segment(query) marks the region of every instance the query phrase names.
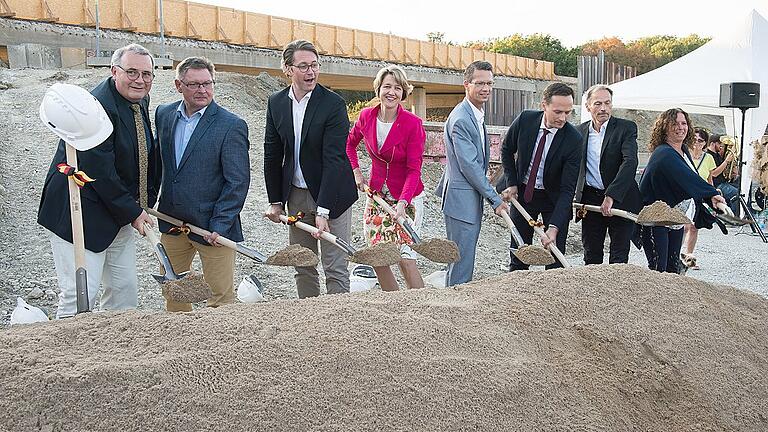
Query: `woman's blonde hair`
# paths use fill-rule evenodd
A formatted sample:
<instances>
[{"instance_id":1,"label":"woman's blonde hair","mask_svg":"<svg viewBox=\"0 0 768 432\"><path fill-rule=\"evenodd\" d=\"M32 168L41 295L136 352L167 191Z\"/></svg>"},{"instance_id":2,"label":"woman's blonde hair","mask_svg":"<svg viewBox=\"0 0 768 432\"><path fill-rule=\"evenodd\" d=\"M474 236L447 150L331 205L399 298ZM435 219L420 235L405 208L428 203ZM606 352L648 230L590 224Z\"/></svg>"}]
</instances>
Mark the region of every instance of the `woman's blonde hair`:
<instances>
[{"instance_id":1,"label":"woman's blonde hair","mask_svg":"<svg viewBox=\"0 0 768 432\"><path fill-rule=\"evenodd\" d=\"M688 125L688 131L683 141L682 145L690 148L693 141L694 135L694 128L687 112L679 108L673 108L665 111L657 117L652 128L650 140L648 144L648 148L651 152L660 145L666 143L667 139L667 132L670 127L676 123L677 115L682 112Z\"/></svg>"},{"instance_id":2,"label":"woman's blonde hair","mask_svg":"<svg viewBox=\"0 0 768 432\"><path fill-rule=\"evenodd\" d=\"M389 65L379 70L373 82L373 88L377 97L379 96L380 88L384 79L388 75L392 75L397 84L401 86L403 90L403 94L401 100L405 100L409 94L413 91L413 86L409 82L403 69L396 65Z\"/></svg>"}]
</instances>

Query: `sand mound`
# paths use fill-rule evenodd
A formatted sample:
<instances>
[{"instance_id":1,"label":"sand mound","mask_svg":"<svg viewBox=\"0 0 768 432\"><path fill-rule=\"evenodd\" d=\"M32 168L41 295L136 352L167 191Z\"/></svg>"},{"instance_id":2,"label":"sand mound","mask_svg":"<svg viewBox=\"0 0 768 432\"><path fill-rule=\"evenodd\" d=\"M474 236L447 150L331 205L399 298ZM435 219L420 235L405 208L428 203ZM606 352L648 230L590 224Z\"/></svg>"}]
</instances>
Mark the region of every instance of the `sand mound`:
<instances>
[{"instance_id":1,"label":"sand mound","mask_svg":"<svg viewBox=\"0 0 768 432\"><path fill-rule=\"evenodd\" d=\"M751 293L625 265L584 267L543 272L519 272L449 289L427 289L385 293L381 291L252 305L241 304L183 314L136 312L85 314L69 320L11 328L0 335L0 379L3 398L0 415L8 430L88 430L111 431L155 430L222 431L292 430L673 431L764 431L768 429L768 300Z\"/></svg>"}]
</instances>

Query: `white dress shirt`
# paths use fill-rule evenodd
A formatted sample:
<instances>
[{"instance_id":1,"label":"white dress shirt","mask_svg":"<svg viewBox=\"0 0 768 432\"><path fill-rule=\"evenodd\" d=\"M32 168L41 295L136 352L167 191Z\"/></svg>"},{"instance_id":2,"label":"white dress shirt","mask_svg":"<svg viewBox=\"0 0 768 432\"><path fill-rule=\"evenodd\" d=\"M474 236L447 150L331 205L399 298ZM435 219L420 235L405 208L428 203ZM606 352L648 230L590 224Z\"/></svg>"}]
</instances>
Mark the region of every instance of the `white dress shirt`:
<instances>
[{"instance_id":1,"label":"white dress shirt","mask_svg":"<svg viewBox=\"0 0 768 432\"><path fill-rule=\"evenodd\" d=\"M485 149L486 139L484 127L484 110L478 109L475 105L470 102L468 102L470 106L475 117L480 134L481 138L481 147L484 157L485 155Z\"/></svg>"},{"instance_id":2,"label":"white dress shirt","mask_svg":"<svg viewBox=\"0 0 768 432\"><path fill-rule=\"evenodd\" d=\"M587 146L586 173L586 181L587 185L603 191L605 187L599 170L602 147L608 122L608 120L601 125L599 132L595 130L592 122L590 122Z\"/></svg>"},{"instance_id":3,"label":"white dress shirt","mask_svg":"<svg viewBox=\"0 0 768 432\"><path fill-rule=\"evenodd\" d=\"M308 92L300 101L297 101L292 87L288 93L289 97L292 102L293 130L294 132L294 177L291 183L298 188L307 189L307 185L302 172L300 162L300 150L302 129L304 117L309 99L310 99L312 92Z\"/></svg>"},{"instance_id":4,"label":"white dress shirt","mask_svg":"<svg viewBox=\"0 0 768 432\"><path fill-rule=\"evenodd\" d=\"M559 130L558 128L546 128L545 123L543 115L539 130L537 134L535 144L531 158L531 161L525 175L523 183L526 184L528 183L531 170L538 145L544 130L547 129L549 132L546 137L544 145L545 145L535 181L535 189L544 189L543 177L544 175L544 167L548 152L554 139L555 135Z\"/></svg>"}]
</instances>

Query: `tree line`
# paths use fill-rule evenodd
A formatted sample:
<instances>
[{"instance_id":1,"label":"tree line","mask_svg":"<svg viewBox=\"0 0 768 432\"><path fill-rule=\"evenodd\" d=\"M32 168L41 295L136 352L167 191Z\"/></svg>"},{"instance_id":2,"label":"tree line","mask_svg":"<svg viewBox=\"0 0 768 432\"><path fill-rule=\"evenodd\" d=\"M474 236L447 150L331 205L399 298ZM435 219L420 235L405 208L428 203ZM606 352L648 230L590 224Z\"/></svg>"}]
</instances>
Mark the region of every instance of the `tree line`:
<instances>
[{"instance_id":1,"label":"tree line","mask_svg":"<svg viewBox=\"0 0 768 432\"><path fill-rule=\"evenodd\" d=\"M607 61L637 68L637 73L641 74L650 71L685 55L705 44L711 39L693 34L682 37L659 35L640 38L626 43L616 37L607 37L589 42L573 48L566 48L559 39L547 34L536 33L531 35L514 34L504 37L466 43L466 47L554 62L556 75L577 77L577 57L581 55L596 55L603 49ZM426 37L432 42L453 44L444 40L444 32L429 32Z\"/></svg>"}]
</instances>

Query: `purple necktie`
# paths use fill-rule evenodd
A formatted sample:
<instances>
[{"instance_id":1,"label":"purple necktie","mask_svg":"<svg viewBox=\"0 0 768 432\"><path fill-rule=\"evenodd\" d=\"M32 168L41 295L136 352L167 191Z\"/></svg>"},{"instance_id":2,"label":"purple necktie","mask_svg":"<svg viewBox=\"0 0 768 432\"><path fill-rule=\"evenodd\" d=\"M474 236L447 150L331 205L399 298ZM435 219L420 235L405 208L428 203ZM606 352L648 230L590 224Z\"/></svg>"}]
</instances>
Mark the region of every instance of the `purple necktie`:
<instances>
[{"instance_id":1,"label":"purple necktie","mask_svg":"<svg viewBox=\"0 0 768 432\"><path fill-rule=\"evenodd\" d=\"M534 192L536 180L544 149L547 135L550 131L543 128L543 133L538 143L528 179L524 193L524 199L526 203L531 201Z\"/></svg>"}]
</instances>

